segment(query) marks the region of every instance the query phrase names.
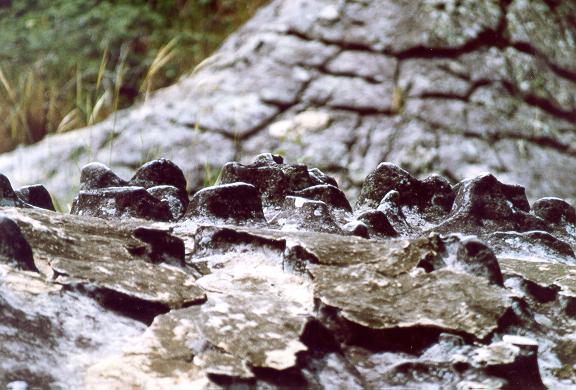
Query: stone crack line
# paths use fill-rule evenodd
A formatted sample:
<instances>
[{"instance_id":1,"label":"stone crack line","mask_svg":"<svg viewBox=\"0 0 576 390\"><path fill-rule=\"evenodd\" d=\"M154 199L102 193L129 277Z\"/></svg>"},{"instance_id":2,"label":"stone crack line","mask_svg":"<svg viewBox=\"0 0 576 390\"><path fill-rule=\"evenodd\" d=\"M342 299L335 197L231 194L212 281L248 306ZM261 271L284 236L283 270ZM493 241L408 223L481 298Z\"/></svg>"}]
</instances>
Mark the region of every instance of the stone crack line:
<instances>
[{"instance_id":1,"label":"stone crack line","mask_svg":"<svg viewBox=\"0 0 576 390\"><path fill-rule=\"evenodd\" d=\"M436 123L420 116L414 118L430 126L431 128L441 130L443 134L461 136L481 140L491 145L505 140L524 141L532 143L541 147L545 147L553 149L561 153L572 157L576 157L576 150L570 145L564 143L550 136L529 135L512 132L491 132L487 134L483 134L476 132L462 129L448 128L438 123Z\"/></svg>"}]
</instances>

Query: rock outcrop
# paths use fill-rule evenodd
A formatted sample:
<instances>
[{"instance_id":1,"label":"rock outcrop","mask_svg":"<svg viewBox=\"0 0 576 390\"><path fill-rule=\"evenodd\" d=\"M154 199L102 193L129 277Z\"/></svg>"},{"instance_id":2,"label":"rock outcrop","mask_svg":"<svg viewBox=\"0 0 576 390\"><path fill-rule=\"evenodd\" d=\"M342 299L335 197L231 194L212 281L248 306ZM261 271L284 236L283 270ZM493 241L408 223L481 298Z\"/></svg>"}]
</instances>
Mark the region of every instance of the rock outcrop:
<instances>
[{"instance_id":1,"label":"rock outcrop","mask_svg":"<svg viewBox=\"0 0 576 390\"><path fill-rule=\"evenodd\" d=\"M565 173L576 169L575 129L576 117L576 4L571 0L497 0L477 1L429 0L425 1L391 0L339 1L329 0L273 0L192 74L138 106L118 114L99 125L72 133L50 137L39 144L0 157L0 170L19 185L43 182L64 206L72 201L81 166L94 159L104 161L123 177L129 177L146 160L163 157L176 161L189 179L188 189L192 194L214 178L225 161L245 162L265 149L296 157L337 177L343 190L354 200L365 176L382 161L391 161L421 178L438 172L452 183L489 171L504 182L525 186L532 201L544 196L575 197L576 180L566 179Z\"/></svg>"},{"instance_id":2,"label":"rock outcrop","mask_svg":"<svg viewBox=\"0 0 576 390\"><path fill-rule=\"evenodd\" d=\"M102 204L76 201L76 212L69 216L13 200L16 192L4 190L0 214L0 309L0 386L11 388L57 387L70 388L353 388L558 388L576 386L576 272L574 207L558 198L545 198L530 204L522 187L506 184L487 174L451 186L440 176L420 180L390 163L380 164L367 178L353 209L333 178L304 164L291 164L267 153L249 164L226 163L219 183L196 192L181 217L152 213L140 216L125 211L126 203L108 203L106 213L99 213ZM132 191L146 192L161 185L182 191L187 182L173 162L163 160L146 163L132 180L124 181L103 165L91 164L84 168L81 194ZM7 178L3 188L12 188Z\"/></svg>"}]
</instances>

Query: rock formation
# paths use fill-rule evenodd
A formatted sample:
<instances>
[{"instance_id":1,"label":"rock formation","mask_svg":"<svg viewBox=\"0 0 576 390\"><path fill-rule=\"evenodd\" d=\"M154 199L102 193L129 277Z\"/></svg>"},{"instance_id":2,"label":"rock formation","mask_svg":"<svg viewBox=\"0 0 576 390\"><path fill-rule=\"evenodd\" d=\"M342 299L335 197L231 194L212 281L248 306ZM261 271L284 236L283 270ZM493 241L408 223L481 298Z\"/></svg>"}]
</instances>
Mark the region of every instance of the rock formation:
<instances>
[{"instance_id":1,"label":"rock formation","mask_svg":"<svg viewBox=\"0 0 576 390\"><path fill-rule=\"evenodd\" d=\"M381 163L367 177L353 208L333 177L302 164L290 164L277 155L261 154L250 164L225 163L219 182L197 192L185 206L175 194L186 186L185 176L173 162L159 159L143 165L131 179L126 181L102 164L91 163L82 169L82 182L70 216L49 210L46 194L41 188L13 190L7 178L3 177L0 216L0 386L11 388L229 388L458 388L556 388L576 386L576 224L574 207L559 198L542 198L531 205L522 186L506 184L487 174L450 186L447 179L436 175L420 180L391 163ZM150 191L163 185L166 191Z\"/></svg>"},{"instance_id":2,"label":"rock formation","mask_svg":"<svg viewBox=\"0 0 576 390\"><path fill-rule=\"evenodd\" d=\"M318 167L338 178L341 186L354 199L365 177L382 161L391 161L421 178L436 171L453 183L489 171L504 182L524 185L531 201L544 196L575 197L576 181L566 179L565 173L576 169L576 150L574 144L576 113L576 3L571 0L429 0L421 1L399 0L273 0L190 76L134 108L118 114L99 125L68 134L51 137L36 145L0 157L0 170L19 185L43 182L63 206L71 201L83 165L94 159L105 162L126 178L146 160L163 157L176 161L189 179L189 192L196 192L227 161L237 160L246 163L253 155L270 150L289 156L300 156L301 162Z\"/></svg>"}]
</instances>

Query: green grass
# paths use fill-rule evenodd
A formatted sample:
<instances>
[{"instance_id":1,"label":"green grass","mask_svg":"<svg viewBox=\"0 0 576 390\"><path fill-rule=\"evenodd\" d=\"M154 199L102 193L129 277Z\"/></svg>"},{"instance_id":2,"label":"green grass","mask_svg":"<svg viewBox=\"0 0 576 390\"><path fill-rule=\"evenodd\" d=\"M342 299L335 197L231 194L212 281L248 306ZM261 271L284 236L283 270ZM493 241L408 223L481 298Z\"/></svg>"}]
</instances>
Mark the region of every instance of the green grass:
<instances>
[{"instance_id":1,"label":"green grass","mask_svg":"<svg viewBox=\"0 0 576 390\"><path fill-rule=\"evenodd\" d=\"M19 144L36 142L49 133L62 132L96 123L117 110L149 97L152 91L175 82L180 76L190 71L217 48L226 37L256 12L268 0L32 0L28 1L14 1L8 6L0 6L0 115L5 119L0 125L0 152L10 150Z\"/></svg>"}]
</instances>

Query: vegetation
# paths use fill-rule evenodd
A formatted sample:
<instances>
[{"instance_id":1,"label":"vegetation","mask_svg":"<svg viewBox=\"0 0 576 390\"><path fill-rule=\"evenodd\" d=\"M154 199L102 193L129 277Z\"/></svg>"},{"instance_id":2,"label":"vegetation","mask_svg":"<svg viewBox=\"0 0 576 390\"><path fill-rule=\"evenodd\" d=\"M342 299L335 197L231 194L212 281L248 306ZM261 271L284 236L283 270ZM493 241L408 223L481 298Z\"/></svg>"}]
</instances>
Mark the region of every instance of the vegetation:
<instances>
[{"instance_id":1,"label":"vegetation","mask_svg":"<svg viewBox=\"0 0 576 390\"><path fill-rule=\"evenodd\" d=\"M146 97L153 90L171 83L184 73L189 71L216 48L222 40L255 12L266 0L12 0L0 0L0 109L0 116L5 119L0 125L0 151L6 151L18 144L35 142L48 133L66 131L94 123L116 110Z\"/></svg>"}]
</instances>

